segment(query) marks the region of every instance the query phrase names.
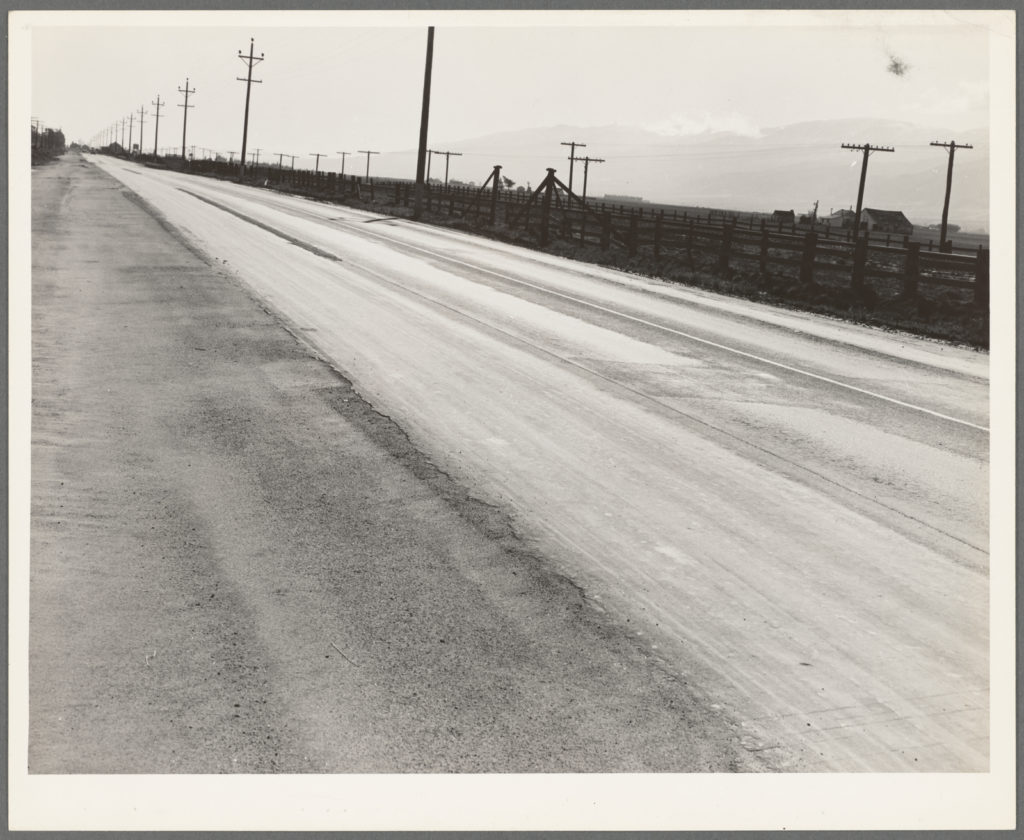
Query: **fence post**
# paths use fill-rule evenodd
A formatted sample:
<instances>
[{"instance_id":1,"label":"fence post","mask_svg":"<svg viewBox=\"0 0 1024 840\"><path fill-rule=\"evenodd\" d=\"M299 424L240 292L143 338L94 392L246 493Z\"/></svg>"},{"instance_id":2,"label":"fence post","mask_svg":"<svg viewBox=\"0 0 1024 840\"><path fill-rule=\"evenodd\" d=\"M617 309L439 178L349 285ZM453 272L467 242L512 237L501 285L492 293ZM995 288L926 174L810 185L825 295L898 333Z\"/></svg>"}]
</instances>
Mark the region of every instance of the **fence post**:
<instances>
[{"instance_id":1,"label":"fence post","mask_svg":"<svg viewBox=\"0 0 1024 840\"><path fill-rule=\"evenodd\" d=\"M493 171L493 179L489 223L493 227L496 221L496 212L498 193L500 182L500 172L503 166L495 165ZM544 230L542 236L542 240L546 245L547 235L546 225L547 223L546 215L547 211L545 211ZM545 194L545 200L549 208L550 203L550 188ZM554 170L548 169L549 173L553 173Z\"/></svg>"},{"instance_id":2,"label":"fence post","mask_svg":"<svg viewBox=\"0 0 1024 840\"><path fill-rule=\"evenodd\" d=\"M638 249L638 217L635 215L630 215L629 220L628 251L630 256L636 256Z\"/></svg>"},{"instance_id":3,"label":"fence post","mask_svg":"<svg viewBox=\"0 0 1024 840\"><path fill-rule=\"evenodd\" d=\"M814 262L816 251L817 234L813 231L808 231L805 236L800 268L800 284L806 287L814 285Z\"/></svg>"},{"instance_id":4,"label":"fence post","mask_svg":"<svg viewBox=\"0 0 1024 840\"><path fill-rule=\"evenodd\" d=\"M552 195L554 188L554 174L556 170L553 168L547 168L548 174L545 181L541 212L541 224L540 239L541 245L547 245L549 241L549 232L548 228L550 220L550 212Z\"/></svg>"},{"instance_id":5,"label":"fence post","mask_svg":"<svg viewBox=\"0 0 1024 840\"><path fill-rule=\"evenodd\" d=\"M654 233L654 243L653 247L654 251L654 256L656 259L660 258L661 251L662 229L664 211L660 210L655 220Z\"/></svg>"},{"instance_id":6,"label":"fence post","mask_svg":"<svg viewBox=\"0 0 1024 840\"><path fill-rule=\"evenodd\" d=\"M611 215L608 211L602 213L601 248L602 250L606 250L610 247L611 229Z\"/></svg>"},{"instance_id":7,"label":"fence post","mask_svg":"<svg viewBox=\"0 0 1024 840\"><path fill-rule=\"evenodd\" d=\"M990 279L989 268L989 260L990 252L979 246L976 259L976 271L973 304L978 309L987 309L989 305Z\"/></svg>"},{"instance_id":8,"label":"fence post","mask_svg":"<svg viewBox=\"0 0 1024 840\"><path fill-rule=\"evenodd\" d=\"M718 271L723 274L728 273L733 232L733 228L731 224L725 224L722 229L722 239L719 252L718 267Z\"/></svg>"},{"instance_id":9,"label":"fence post","mask_svg":"<svg viewBox=\"0 0 1024 840\"><path fill-rule=\"evenodd\" d=\"M854 240L853 259L853 265L851 283L852 289L858 293L863 292L868 246L867 240L861 236Z\"/></svg>"},{"instance_id":10,"label":"fence post","mask_svg":"<svg viewBox=\"0 0 1024 840\"><path fill-rule=\"evenodd\" d=\"M759 270L762 275L767 274L767 269L769 245L769 237L765 220L761 219L760 238L759 265Z\"/></svg>"},{"instance_id":11,"label":"fence post","mask_svg":"<svg viewBox=\"0 0 1024 840\"><path fill-rule=\"evenodd\" d=\"M903 299L912 300L916 299L918 291L918 283L920 275L920 242L908 243L904 266Z\"/></svg>"}]
</instances>

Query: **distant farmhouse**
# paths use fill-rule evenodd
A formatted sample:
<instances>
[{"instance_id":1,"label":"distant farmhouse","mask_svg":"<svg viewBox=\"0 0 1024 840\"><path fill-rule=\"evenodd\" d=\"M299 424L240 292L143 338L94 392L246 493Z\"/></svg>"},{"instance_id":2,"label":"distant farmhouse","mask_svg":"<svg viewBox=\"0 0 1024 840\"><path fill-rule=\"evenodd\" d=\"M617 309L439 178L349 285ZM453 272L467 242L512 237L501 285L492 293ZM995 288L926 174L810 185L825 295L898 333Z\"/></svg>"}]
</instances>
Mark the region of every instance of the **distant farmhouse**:
<instances>
[{"instance_id":1,"label":"distant farmhouse","mask_svg":"<svg viewBox=\"0 0 1024 840\"><path fill-rule=\"evenodd\" d=\"M772 222L787 224L795 224L796 218L793 210L775 210L772 214Z\"/></svg>"},{"instance_id":2,"label":"distant farmhouse","mask_svg":"<svg viewBox=\"0 0 1024 840\"><path fill-rule=\"evenodd\" d=\"M609 201L623 201L630 202L643 203L646 201L642 197L625 195L605 194L602 200Z\"/></svg>"},{"instance_id":3,"label":"distant farmhouse","mask_svg":"<svg viewBox=\"0 0 1024 840\"><path fill-rule=\"evenodd\" d=\"M847 209L841 209L819 220L833 227L846 228L854 226L855 212Z\"/></svg>"},{"instance_id":4,"label":"distant farmhouse","mask_svg":"<svg viewBox=\"0 0 1024 840\"><path fill-rule=\"evenodd\" d=\"M914 230L914 226L901 211L888 211L869 208L864 208L862 215L862 224L867 230L887 233L912 234Z\"/></svg>"}]
</instances>

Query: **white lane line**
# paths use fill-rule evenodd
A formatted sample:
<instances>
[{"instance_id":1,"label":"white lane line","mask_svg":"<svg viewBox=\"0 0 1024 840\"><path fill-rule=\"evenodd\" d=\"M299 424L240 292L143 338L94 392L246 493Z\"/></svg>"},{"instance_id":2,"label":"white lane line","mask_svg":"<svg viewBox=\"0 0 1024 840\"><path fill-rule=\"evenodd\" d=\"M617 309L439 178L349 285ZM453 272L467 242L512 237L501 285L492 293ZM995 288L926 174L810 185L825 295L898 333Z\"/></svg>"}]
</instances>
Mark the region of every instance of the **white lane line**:
<instances>
[{"instance_id":1,"label":"white lane line","mask_svg":"<svg viewBox=\"0 0 1024 840\"><path fill-rule=\"evenodd\" d=\"M434 250L406 242L397 243L390 237L373 231L360 224L358 229L370 236L391 244L405 248L516 284L652 328L795 374L804 376L827 384L986 433L990 431L989 427L981 425L857 386L705 338L583 299L467 262ZM333 221L310 213L311 217L325 221ZM356 222L341 222L355 227Z\"/></svg>"},{"instance_id":2,"label":"white lane line","mask_svg":"<svg viewBox=\"0 0 1024 840\"><path fill-rule=\"evenodd\" d=\"M489 269L468 263L448 255L403 241L401 246L486 274L619 317L768 365L899 406L984 432L990 432L989 427L977 424L844 382L717 342L608 307ZM366 231L370 235L391 243L395 242L388 237Z\"/></svg>"}]
</instances>

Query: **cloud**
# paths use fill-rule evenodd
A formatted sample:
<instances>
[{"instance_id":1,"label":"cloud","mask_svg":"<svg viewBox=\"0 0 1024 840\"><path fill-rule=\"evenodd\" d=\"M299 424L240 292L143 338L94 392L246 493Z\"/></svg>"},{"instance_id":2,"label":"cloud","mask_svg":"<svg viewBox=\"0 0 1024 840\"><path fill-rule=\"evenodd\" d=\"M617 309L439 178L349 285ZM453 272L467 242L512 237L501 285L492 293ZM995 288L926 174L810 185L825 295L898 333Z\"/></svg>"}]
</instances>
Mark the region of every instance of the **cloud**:
<instances>
[{"instance_id":1,"label":"cloud","mask_svg":"<svg viewBox=\"0 0 1024 840\"><path fill-rule=\"evenodd\" d=\"M696 135L708 132L726 132L749 137L761 137L761 129L747 117L736 112L721 113L713 114L706 111L684 115L675 115L666 119L644 126L647 130L667 136L685 136Z\"/></svg>"}]
</instances>

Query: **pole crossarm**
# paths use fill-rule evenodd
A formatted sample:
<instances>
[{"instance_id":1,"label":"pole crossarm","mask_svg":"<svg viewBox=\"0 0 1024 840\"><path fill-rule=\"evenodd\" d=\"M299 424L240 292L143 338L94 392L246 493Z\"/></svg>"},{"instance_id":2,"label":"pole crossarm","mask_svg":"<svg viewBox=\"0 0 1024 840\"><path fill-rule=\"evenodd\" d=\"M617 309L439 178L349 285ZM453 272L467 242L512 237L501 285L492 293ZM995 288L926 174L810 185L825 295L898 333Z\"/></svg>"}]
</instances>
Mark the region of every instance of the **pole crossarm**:
<instances>
[{"instance_id":1,"label":"pole crossarm","mask_svg":"<svg viewBox=\"0 0 1024 840\"><path fill-rule=\"evenodd\" d=\"M843 143L841 148L852 150L861 150L869 152L877 151L886 152L893 152L895 151L893 147L885 146L877 146L870 144L851 144Z\"/></svg>"}]
</instances>

